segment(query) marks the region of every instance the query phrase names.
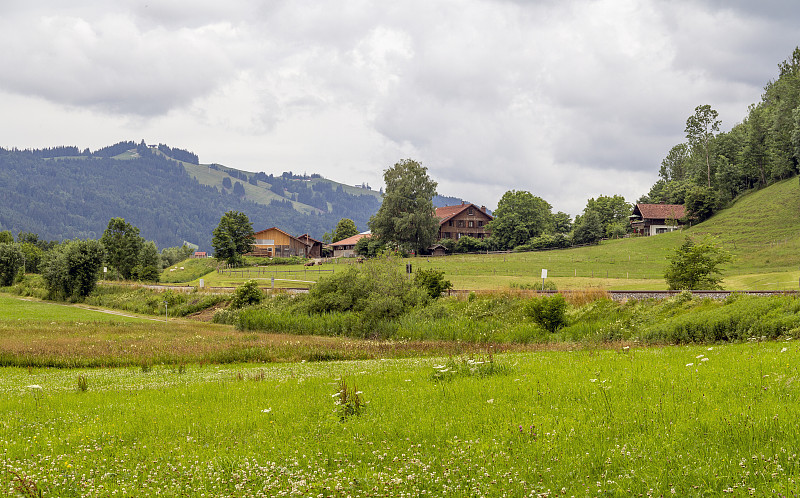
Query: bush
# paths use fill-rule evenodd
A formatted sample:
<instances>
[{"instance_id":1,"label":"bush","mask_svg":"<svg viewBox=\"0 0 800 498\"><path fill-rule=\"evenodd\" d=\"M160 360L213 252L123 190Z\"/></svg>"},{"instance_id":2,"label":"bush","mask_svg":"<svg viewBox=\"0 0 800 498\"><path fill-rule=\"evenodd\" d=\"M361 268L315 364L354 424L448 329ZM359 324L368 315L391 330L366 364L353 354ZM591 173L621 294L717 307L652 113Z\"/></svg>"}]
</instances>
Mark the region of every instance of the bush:
<instances>
[{"instance_id":1,"label":"bush","mask_svg":"<svg viewBox=\"0 0 800 498\"><path fill-rule=\"evenodd\" d=\"M264 297L264 293L258 288L258 283L254 280L250 280L234 290L234 295L230 307L234 309L261 303Z\"/></svg>"},{"instance_id":2,"label":"bush","mask_svg":"<svg viewBox=\"0 0 800 498\"><path fill-rule=\"evenodd\" d=\"M533 298L527 304L525 308L526 314L531 317L538 324L550 332L554 332L567 324L566 313L566 302L562 294L557 294L550 297Z\"/></svg>"},{"instance_id":3,"label":"bush","mask_svg":"<svg viewBox=\"0 0 800 498\"><path fill-rule=\"evenodd\" d=\"M414 280L414 284L418 287L426 291L431 298L437 298L441 296L443 292L453 287L450 281L444 279L444 271L432 269L423 269L416 272Z\"/></svg>"},{"instance_id":4,"label":"bush","mask_svg":"<svg viewBox=\"0 0 800 498\"><path fill-rule=\"evenodd\" d=\"M89 295L96 286L105 256L105 251L101 243L95 240L77 240L68 242L59 249L55 249L49 253L42 273L47 288L51 297L74 300L82 299Z\"/></svg>"},{"instance_id":5,"label":"bush","mask_svg":"<svg viewBox=\"0 0 800 498\"><path fill-rule=\"evenodd\" d=\"M23 269L23 254L17 244L0 243L0 286L11 286L14 282L16 276Z\"/></svg>"}]
</instances>

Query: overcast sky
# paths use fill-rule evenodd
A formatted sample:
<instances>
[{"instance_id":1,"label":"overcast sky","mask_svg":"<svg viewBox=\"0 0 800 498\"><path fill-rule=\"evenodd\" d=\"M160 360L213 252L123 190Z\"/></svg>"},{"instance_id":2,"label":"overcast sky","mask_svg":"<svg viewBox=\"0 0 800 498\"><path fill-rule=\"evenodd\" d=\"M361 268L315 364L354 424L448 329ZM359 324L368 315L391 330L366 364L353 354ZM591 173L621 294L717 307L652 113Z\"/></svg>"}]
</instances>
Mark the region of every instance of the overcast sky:
<instances>
[{"instance_id":1,"label":"overcast sky","mask_svg":"<svg viewBox=\"0 0 800 498\"><path fill-rule=\"evenodd\" d=\"M621 194L632 203L656 181L660 162L672 146L683 141L685 121L697 105L708 104L719 111L724 131L742 120L749 104L758 102L765 83L777 76L777 65L789 57L798 42L800 3L791 1L503 0L310 1L200 0L118 0L110 3L91 0L3 0L0 14L0 146L24 148L70 145L95 149L124 140L164 143L196 152L203 163L215 162L248 171L317 173L339 182L382 186L382 171L404 157L420 161L438 183L439 194L459 197L494 208L505 190L527 190L551 203L555 210L578 214L591 196Z\"/></svg>"}]
</instances>

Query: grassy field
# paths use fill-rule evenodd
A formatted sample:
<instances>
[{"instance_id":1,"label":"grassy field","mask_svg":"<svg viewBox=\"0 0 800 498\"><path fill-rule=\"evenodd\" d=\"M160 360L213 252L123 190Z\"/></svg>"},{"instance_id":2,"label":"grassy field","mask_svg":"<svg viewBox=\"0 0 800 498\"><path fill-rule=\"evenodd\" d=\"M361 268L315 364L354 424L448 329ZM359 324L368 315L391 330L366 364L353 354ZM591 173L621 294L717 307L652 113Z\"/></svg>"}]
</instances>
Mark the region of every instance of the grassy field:
<instances>
[{"instance_id":1,"label":"grassy field","mask_svg":"<svg viewBox=\"0 0 800 498\"><path fill-rule=\"evenodd\" d=\"M443 341L363 341L340 337L318 337L236 331L234 327L183 319L157 320L150 317L126 316L77 306L26 300L0 294L0 366L76 368L85 367L135 366L159 364L174 365L191 363L200 364L223 364L241 362L288 362L346 360L458 354L481 351L485 345ZM518 351L569 347L565 345L508 345L496 346L497 350Z\"/></svg>"},{"instance_id":2,"label":"grassy field","mask_svg":"<svg viewBox=\"0 0 800 498\"><path fill-rule=\"evenodd\" d=\"M800 492L799 435L795 425L800 416L800 351L794 341L730 345L525 353L467 357L266 365L204 366L70 370L0 368L0 438L3 442L4 489L10 494L24 490L41 490L45 496L175 495L188 496L442 496L623 496L790 495ZM341 380L364 404L360 413L337 404ZM77 388L82 377L86 391Z\"/></svg>"}]
</instances>

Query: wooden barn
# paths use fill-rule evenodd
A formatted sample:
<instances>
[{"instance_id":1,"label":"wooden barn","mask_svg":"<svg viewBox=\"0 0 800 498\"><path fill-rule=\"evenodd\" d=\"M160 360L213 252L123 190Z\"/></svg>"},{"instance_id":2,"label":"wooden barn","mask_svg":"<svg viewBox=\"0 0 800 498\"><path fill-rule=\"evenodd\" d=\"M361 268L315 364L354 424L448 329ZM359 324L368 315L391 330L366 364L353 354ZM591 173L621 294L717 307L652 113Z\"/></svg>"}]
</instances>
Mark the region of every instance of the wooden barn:
<instances>
[{"instance_id":1,"label":"wooden barn","mask_svg":"<svg viewBox=\"0 0 800 498\"><path fill-rule=\"evenodd\" d=\"M308 247L308 258L320 258L322 253L322 242L312 238L308 234L304 234L297 237L297 238L305 243Z\"/></svg>"},{"instance_id":2,"label":"wooden barn","mask_svg":"<svg viewBox=\"0 0 800 498\"><path fill-rule=\"evenodd\" d=\"M263 257L289 257L293 256L308 257L309 246L303 240L299 239L276 227L272 227L255 233L255 237L254 250L248 255Z\"/></svg>"}]
</instances>

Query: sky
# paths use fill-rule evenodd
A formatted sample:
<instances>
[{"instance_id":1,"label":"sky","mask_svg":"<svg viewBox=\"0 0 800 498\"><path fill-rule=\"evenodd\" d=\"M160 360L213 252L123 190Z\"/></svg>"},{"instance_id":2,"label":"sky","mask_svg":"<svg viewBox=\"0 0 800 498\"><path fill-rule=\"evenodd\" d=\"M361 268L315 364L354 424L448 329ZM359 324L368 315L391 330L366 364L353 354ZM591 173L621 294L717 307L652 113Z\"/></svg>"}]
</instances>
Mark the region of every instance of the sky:
<instances>
[{"instance_id":1,"label":"sky","mask_svg":"<svg viewBox=\"0 0 800 498\"><path fill-rule=\"evenodd\" d=\"M193 150L203 163L218 163L247 171L317 173L335 181L381 188L383 171L404 158L422 162L441 193L493 208L507 190L526 190L548 201L555 210L579 215L590 197L621 194L631 203L648 192L669 149L684 140L685 122L696 106L708 104L719 112L723 131L742 121L750 104L758 103L764 86L778 75L778 66L799 43L800 3L791 1L701 0L405 0L401 2L276 0L118 0L110 3L91 0L2 0L0 22L0 112L0 147L30 148L71 145L94 150L126 139Z\"/></svg>"}]
</instances>

